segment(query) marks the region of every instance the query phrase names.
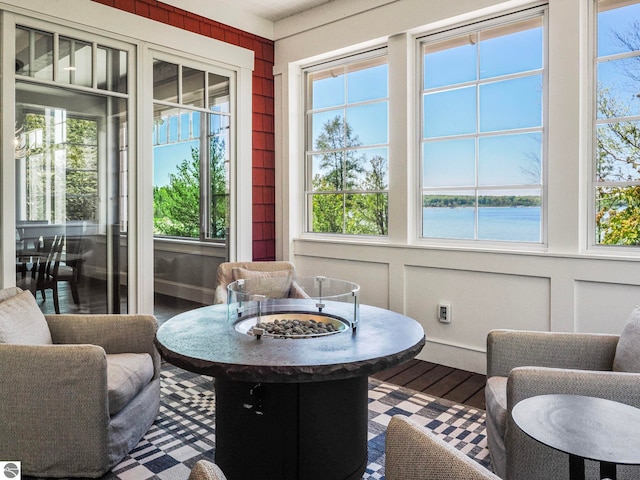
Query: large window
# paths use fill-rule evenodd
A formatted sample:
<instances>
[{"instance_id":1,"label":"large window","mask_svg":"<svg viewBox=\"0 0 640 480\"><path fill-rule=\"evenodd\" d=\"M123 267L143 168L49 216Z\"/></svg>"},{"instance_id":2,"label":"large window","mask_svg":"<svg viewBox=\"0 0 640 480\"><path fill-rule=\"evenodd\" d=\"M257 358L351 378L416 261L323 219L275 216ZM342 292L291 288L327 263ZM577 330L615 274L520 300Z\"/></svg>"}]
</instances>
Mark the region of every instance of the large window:
<instances>
[{"instance_id":1,"label":"large window","mask_svg":"<svg viewBox=\"0 0 640 480\"><path fill-rule=\"evenodd\" d=\"M153 134L154 156L154 230L156 235L204 240L224 241L228 224L229 194L230 131L231 125L230 77L160 60L154 60L154 130Z\"/></svg>"},{"instance_id":2,"label":"large window","mask_svg":"<svg viewBox=\"0 0 640 480\"><path fill-rule=\"evenodd\" d=\"M356 60L343 61L308 70L306 76L307 87L306 182L307 231L319 233L388 236L388 95L387 60L383 52L377 52L374 56L360 57Z\"/></svg>"},{"instance_id":3,"label":"large window","mask_svg":"<svg viewBox=\"0 0 640 480\"><path fill-rule=\"evenodd\" d=\"M619 245L636 246L640 244L640 1L603 0L598 2L597 19L595 138L596 142L592 190L595 208L595 245Z\"/></svg>"},{"instance_id":4,"label":"large window","mask_svg":"<svg viewBox=\"0 0 640 480\"><path fill-rule=\"evenodd\" d=\"M544 161L545 149L544 130L545 38L543 13L539 11L472 28L467 28L425 38L422 44L423 71L422 82L421 189L422 237L432 238L539 243L543 241Z\"/></svg>"}]
</instances>

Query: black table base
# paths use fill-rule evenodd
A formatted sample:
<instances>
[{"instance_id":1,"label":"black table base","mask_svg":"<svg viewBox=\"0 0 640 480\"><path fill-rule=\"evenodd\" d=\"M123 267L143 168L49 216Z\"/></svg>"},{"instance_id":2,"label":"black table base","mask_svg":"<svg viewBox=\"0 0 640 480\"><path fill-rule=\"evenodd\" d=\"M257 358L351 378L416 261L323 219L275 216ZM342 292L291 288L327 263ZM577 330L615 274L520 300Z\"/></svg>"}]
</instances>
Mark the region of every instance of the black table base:
<instances>
[{"instance_id":1,"label":"black table base","mask_svg":"<svg viewBox=\"0 0 640 480\"><path fill-rule=\"evenodd\" d=\"M569 455L570 467L570 480L585 480L585 459L579 456L573 455ZM617 478L616 464L602 461L600 464L600 479L607 480L616 480Z\"/></svg>"},{"instance_id":2,"label":"black table base","mask_svg":"<svg viewBox=\"0 0 640 480\"><path fill-rule=\"evenodd\" d=\"M366 375L353 378L321 382L293 383L242 382L216 378L216 462L230 480L253 480L261 478L272 478L282 480L354 480L362 478L367 462L368 385Z\"/></svg>"}]
</instances>

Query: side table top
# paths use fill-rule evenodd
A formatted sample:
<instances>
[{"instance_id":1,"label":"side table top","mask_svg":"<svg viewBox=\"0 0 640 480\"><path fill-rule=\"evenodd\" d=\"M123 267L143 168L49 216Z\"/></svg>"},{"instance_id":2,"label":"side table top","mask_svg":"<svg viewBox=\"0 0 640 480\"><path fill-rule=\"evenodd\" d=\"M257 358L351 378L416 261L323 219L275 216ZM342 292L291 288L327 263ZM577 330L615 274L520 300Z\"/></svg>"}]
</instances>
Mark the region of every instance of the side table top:
<instances>
[{"instance_id":1,"label":"side table top","mask_svg":"<svg viewBox=\"0 0 640 480\"><path fill-rule=\"evenodd\" d=\"M617 464L640 464L640 409L624 404L606 399L575 395L541 395L525 399L516 404L512 411L513 420L524 432L536 440L557 450L586 459Z\"/></svg>"},{"instance_id":2,"label":"side table top","mask_svg":"<svg viewBox=\"0 0 640 480\"><path fill-rule=\"evenodd\" d=\"M416 356L425 344L423 327L413 319L391 311L367 305L360 305L360 323L355 334L350 330L333 335L302 339L263 337L259 340L252 336L237 332L227 320L227 305L213 305L185 312L170 319L159 327L156 337L156 344L163 358L176 366L199 373L239 381L255 381L289 383L323 381L343 379L366 375L400 364Z\"/></svg>"}]
</instances>

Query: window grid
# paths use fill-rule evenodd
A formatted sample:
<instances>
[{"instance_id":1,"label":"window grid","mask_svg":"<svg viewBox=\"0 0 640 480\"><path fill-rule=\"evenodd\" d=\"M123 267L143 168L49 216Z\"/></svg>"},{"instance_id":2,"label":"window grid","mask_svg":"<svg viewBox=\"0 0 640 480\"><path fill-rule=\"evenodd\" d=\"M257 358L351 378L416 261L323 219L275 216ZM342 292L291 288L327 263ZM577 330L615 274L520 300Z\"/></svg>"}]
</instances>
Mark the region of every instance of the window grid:
<instances>
[{"instance_id":1,"label":"window grid","mask_svg":"<svg viewBox=\"0 0 640 480\"><path fill-rule=\"evenodd\" d=\"M543 170L544 160L544 118L543 111L545 74L544 45L544 16L541 12L532 17L501 24L486 24L473 31L461 29L449 37L436 36L420 42L423 63L420 94L422 110L420 161L420 202L422 238L439 239L506 241L541 243L543 236L543 218L542 207L544 200ZM482 91L495 86L503 86L508 82L525 81L540 78L540 109L539 122L533 125L483 128ZM533 68L525 68L515 71L483 76L483 62L481 57L482 35L486 32L495 35L494 31L507 35L514 32L524 31L533 25L542 30L540 41L540 64ZM540 143L538 162L533 161L529 178L521 178L517 181L502 182L498 181L483 182L481 178L482 144L518 136L536 138ZM474 88L474 125L471 131L429 133L428 99ZM482 208L494 203L502 208L507 204L508 193L520 204L507 206L532 206L539 211L538 218L532 216L527 237L514 233L480 234ZM435 156L427 151L445 143L466 142L472 145L473 175L465 180L449 176L449 181L432 181L427 165ZM427 80L428 69L427 55L459 47L465 48L465 43L474 48L474 78L459 79L430 86ZM430 226L444 221L426 212L442 212L447 215L446 210L433 207L445 207L460 210L460 206L471 203L474 208L470 224L473 228L455 233L455 228L447 229L447 223L453 226L454 218L444 220L445 229L430 231ZM447 158L446 170L453 170L451 158Z\"/></svg>"},{"instance_id":2,"label":"window grid","mask_svg":"<svg viewBox=\"0 0 640 480\"><path fill-rule=\"evenodd\" d=\"M590 245L614 247L632 247L640 245L640 161L640 146L638 142L640 127L640 97L638 93L638 77L632 72L640 62L640 43L637 36L637 29L640 24L640 1L603 1L595 1L595 24L594 75L595 79L594 100L594 143L591 204L592 208Z\"/></svg>"},{"instance_id":3,"label":"window grid","mask_svg":"<svg viewBox=\"0 0 640 480\"><path fill-rule=\"evenodd\" d=\"M305 192L307 207L306 232L320 233L383 236L388 234L388 86L386 53L375 52L349 59L345 64L335 60L328 69L326 64L323 69L309 69L306 73L306 91L307 95L305 167L306 171ZM385 72L373 87L373 82L363 86L362 80L351 77L380 67ZM330 78L340 78L342 85L332 94L321 92L323 79L331 82ZM362 117L366 109L370 110L365 122ZM324 130L318 134L317 130L321 125ZM385 90L376 93L376 88Z\"/></svg>"},{"instance_id":4,"label":"window grid","mask_svg":"<svg viewBox=\"0 0 640 480\"><path fill-rule=\"evenodd\" d=\"M185 66L154 59L154 120L153 147L168 148L191 144L191 154L185 153L184 148L172 155L174 163L178 157L184 161L182 167L176 164L173 168L161 164L167 159L154 151L154 169L169 169L169 173L177 182L173 185L170 175L168 185L157 185L154 179L154 203L164 214L154 218L155 234L168 237L193 238L203 241L223 242L226 236L229 208L230 129L231 123L230 98L230 78ZM184 90L184 75L200 74L202 82L199 86L190 84L191 89ZM189 196L195 192L197 206L189 206ZM174 207L162 207L170 203ZM191 157L182 159L184 154Z\"/></svg>"}]
</instances>

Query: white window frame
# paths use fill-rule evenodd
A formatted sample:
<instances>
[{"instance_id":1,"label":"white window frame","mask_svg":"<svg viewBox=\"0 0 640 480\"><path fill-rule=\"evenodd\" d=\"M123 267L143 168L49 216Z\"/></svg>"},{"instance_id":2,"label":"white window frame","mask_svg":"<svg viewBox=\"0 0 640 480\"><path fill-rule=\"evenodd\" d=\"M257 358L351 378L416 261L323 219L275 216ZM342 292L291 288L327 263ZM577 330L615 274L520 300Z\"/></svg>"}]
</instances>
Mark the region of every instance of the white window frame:
<instances>
[{"instance_id":1,"label":"white window frame","mask_svg":"<svg viewBox=\"0 0 640 480\"><path fill-rule=\"evenodd\" d=\"M416 37L415 47L416 57L415 63L416 86L415 91L416 119L415 123L416 147L416 176L415 215L413 219L415 226L416 244L424 246L442 246L469 249L485 249L507 251L546 251L548 243L548 144L549 57L548 53L549 39L549 29L548 25L549 11L547 4L509 13L496 18L489 18L469 24L462 24L450 27L445 30L426 33ZM543 76L542 105L542 125L541 129L543 145L541 151L541 203L540 208L541 238L540 242L527 242L429 237L423 237L423 194L425 189L422 184L423 174L423 142L424 120L422 103L424 90L423 81L424 64L423 47L427 40L435 42L472 33L488 28L495 28L505 24L514 23L536 17L542 17L543 35L542 43L543 61L541 72ZM477 182L474 190L478 190ZM477 217L475 227L477 230ZM514 130L515 134L520 130ZM474 135L478 137L478 132Z\"/></svg>"},{"instance_id":2,"label":"white window frame","mask_svg":"<svg viewBox=\"0 0 640 480\"><path fill-rule=\"evenodd\" d=\"M373 235L323 232L315 232L311 230L312 204L310 200L314 192L311 186L311 164L314 150L311 144L312 138L312 125L310 119L314 111L310 104L310 93L308 75L320 71L329 69L333 67L342 67L378 58L384 58L388 69L389 65L388 47L385 45L363 51L353 52L348 55L329 59L319 63L301 67L301 90L304 99L302 103L303 119L303 156L304 160L302 190L304 209L302 235L316 238L347 239L358 241L372 241L376 242L387 241L390 235L390 219L387 217L387 235ZM391 110L389 86L390 82L388 70L387 83L387 94L385 98L363 103L381 103L386 102L387 108L387 142L383 144L365 145L364 148L387 148L387 188L383 191L355 190L345 190L338 192L346 195L350 193L386 193L389 202L391 185L390 174L392 161L390 139L390 114ZM344 108L348 105L345 98ZM347 213L343 212L343 221Z\"/></svg>"},{"instance_id":3,"label":"white window frame","mask_svg":"<svg viewBox=\"0 0 640 480\"><path fill-rule=\"evenodd\" d=\"M237 129L237 77L236 72L203 62L196 62L191 59L177 55L153 51L153 59L178 65L178 81L179 95L182 96L182 68L186 67L202 71L205 75L205 107L200 107L184 104L180 101L172 102L153 99L154 105L171 107L192 113L201 113L207 118L200 126L200 152L207 148L207 161L209 156L208 147L210 135L208 128L208 115L213 114L229 117L229 157L226 161L229 172L236 169L237 162L235 157L236 153ZM200 238L163 236L154 234L155 240L165 240L194 241L225 246L231 238L215 238L208 236L211 227L208 223L210 207L210 188L205 191L200 190ZM219 75L229 79L229 112L223 114L215 112L210 109L208 93L208 79L210 73ZM231 215L231 200L236 190L235 186L231 183L231 175L228 175L227 205L229 210L227 214L227 230L230 230L233 219ZM202 162L202 153L200 163L200 186L206 183L209 188L210 178L209 170Z\"/></svg>"},{"instance_id":4,"label":"white window frame","mask_svg":"<svg viewBox=\"0 0 640 480\"><path fill-rule=\"evenodd\" d=\"M586 228L584 245L588 253L618 256L640 256L640 245L622 245L600 244L596 242L596 187L601 186L616 186L611 182L600 182L596 181L597 159L597 128L599 124L609 122L597 120L598 65L600 63L598 55L598 6L599 0L590 0L589 5L589 22L588 29L590 41L588 44L587 53L589 60L589 86L589 136L590 140L588 148L588 177L586 182L588 191L587 198L588 205L586 209L588 219L584 224ZM634 185L640 185L640 180L633 182L623 182ZM616 57L624 57L626 54L610 55ZM640 114L635 120L640 122Z\"/></svg>"}]
</instances>

